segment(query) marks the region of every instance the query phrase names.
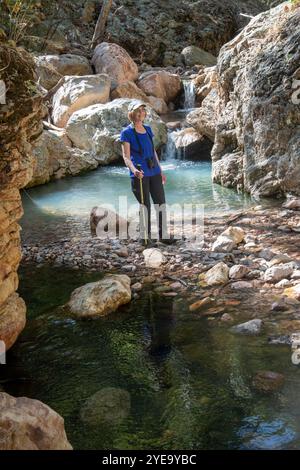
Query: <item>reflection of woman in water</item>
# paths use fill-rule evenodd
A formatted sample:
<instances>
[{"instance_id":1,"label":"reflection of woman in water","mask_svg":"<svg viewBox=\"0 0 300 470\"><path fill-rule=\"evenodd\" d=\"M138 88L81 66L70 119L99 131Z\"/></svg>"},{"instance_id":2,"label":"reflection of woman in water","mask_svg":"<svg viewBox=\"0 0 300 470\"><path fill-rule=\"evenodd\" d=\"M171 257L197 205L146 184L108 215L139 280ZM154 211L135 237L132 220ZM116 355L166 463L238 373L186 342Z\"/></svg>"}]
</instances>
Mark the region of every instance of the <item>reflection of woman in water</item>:
<instances>
[{"instance_id":1,"label":"reflection of woman in water","mask_svg":"<svg viewBox=\"0 0 300 470\"><path fill-rule=\"evenodd\" d=\"M174 322L174 318L172 310L172 302L164 302L164 306L158 304L156 308L155 308L153 300L153 295L150 291L149 296L148 324L146 326L149 337L150 343L148 347L148 353L158 361L164 360L169 354L172 348L171 339L171 332Z\"/></svg>"}]
</instances>

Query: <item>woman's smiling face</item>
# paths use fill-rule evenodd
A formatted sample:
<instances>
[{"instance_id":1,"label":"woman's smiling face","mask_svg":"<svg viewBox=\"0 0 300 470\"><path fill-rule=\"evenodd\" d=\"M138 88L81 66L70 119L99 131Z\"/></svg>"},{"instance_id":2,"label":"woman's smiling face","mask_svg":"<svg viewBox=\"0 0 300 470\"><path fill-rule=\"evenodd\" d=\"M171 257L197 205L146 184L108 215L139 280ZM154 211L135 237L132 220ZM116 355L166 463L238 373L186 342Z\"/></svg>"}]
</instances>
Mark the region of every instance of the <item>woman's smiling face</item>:
<instances>
[{"instance_id":1,"label":"woman's smiling face","mask_svg":"<svg viewBox=\"0 0 300 470\"><path fill-rule=\"evenodd\" d=\"M137 121L145 119L146 114L147 114L144 106L142 106L137 109L135 114L136 120Z\"/></svg>"}]
</instances>

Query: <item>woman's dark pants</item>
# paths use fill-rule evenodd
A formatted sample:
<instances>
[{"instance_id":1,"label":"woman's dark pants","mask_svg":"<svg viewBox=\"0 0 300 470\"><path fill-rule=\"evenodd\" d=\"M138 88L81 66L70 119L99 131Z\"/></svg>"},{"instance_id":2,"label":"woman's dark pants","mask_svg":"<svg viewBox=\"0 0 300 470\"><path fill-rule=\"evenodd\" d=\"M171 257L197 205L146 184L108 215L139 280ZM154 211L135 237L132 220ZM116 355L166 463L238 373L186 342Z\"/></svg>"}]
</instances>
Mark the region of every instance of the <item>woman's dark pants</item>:
<instances>
[{"instance_id":1,"label":"woman's dark pants","mask_svg":"<svg viewBox=\"0 0 300 470\"><path fill-rule=\"evenodd\" d=\"M150 194L155 207L158 227L159 239L168 238L167 231L166 211L165 202L165 197L164 188L162 182L162 178L161 174L142 178L142 183L144 199L146 231L148 238L151 238L151 211ZM140 185L140 179L134 176L131 180L132 190L138 202L142 204ZM141 205L140 212L140 235L142 239L145 238L145 229L143 219L143 208Z\"/></svg>"}]
</instances>

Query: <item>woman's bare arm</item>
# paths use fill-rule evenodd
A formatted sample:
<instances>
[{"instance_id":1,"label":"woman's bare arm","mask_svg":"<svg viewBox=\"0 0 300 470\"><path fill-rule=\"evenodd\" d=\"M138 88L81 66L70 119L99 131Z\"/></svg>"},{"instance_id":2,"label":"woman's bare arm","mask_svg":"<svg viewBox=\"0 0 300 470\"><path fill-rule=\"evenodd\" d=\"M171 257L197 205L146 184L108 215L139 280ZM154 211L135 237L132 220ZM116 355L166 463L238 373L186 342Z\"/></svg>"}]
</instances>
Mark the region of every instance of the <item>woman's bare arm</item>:
<instances>
[{"instance_id":1,"label":"woman's bare arm","mask_svg":"<svg viewBox=\"0 0 300 470\"><path fill-rule=\"evenodd\" d=\"M136 169L132 162L130 158L130 144L127 142L122 142L122 155L126 166L132 171L134 175L139 177L143 175L143 173L142 171L140 172Z\"/></svg>"}]
</instances>

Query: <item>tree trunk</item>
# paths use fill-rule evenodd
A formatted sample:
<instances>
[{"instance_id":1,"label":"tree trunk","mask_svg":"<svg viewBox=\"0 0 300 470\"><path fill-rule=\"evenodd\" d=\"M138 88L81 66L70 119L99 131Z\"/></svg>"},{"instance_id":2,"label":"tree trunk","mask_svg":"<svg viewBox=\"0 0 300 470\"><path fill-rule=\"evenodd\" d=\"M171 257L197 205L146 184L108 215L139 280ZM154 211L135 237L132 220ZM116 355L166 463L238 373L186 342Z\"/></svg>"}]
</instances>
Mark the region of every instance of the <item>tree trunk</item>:
<instances>
[{"instance_id":1,"label":"tree trunk","mask_svg":"<svg viewBox=\"0 0 300 470\"><path fill-rule=\"evenodd\" d=\"M95 29L90 47L90 49L94 49L95 45L101 41L104 35L107 20L112 4L112 0L103 0L102 8L100 13L96 24Z\"/></svg>"}]
</instances>

